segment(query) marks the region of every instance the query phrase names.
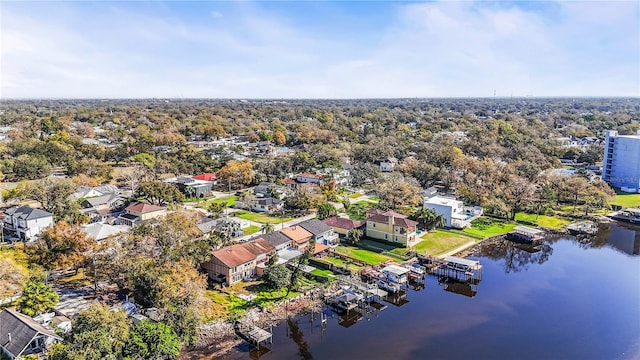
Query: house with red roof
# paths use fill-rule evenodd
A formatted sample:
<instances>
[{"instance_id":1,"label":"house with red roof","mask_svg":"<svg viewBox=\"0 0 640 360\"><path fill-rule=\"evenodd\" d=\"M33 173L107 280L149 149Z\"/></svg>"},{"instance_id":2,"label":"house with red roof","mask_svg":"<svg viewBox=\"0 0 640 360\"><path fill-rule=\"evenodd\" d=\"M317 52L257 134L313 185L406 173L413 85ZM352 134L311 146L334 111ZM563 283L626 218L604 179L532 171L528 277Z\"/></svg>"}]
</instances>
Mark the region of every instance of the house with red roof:
<instances>
[{"instance_id":1,"label":"house with red roof","mask_svg":"<svg viewBox=\"0 0 640 360\"><path fill-rule=\"evenodd\" d=\"M408 219L406 216L390 210L386 211L375 209L371 209L366 212L366 236L371 238L383 240L391 242L401 243L408 247L412 246L418 241L416 233L418 222Z\"/></svg>"},{"instance_id":2,"label":"house with red roof","mask_svg":"<svg viewBox=\"0 0 640 360\"><path fill-rule=\"evenodd\" d=\"M325 224L331 227L334 231L336 233L347 236L348 232L354 229L359 229L365 226L366 221L356 220L352 220L348 218L336 217L333 217L322 220Z\"/></svg>"},{"instance_id":3,"label":"house with red roof","mask_svg":"<svg viewBox=\"0 0 640 360\"><path fill-rule=\"evenodd\" d=\"M275 252L275 247L261 237L255 240L225 247L212 252L212 256L210 260L202 264L202 268L207 271L209 278L217 282L229 285L235 284L240 281L247 280L260 275L259 270L269 259Z\"/></svg>"},{"instance_id":4,"label":"house with red roof","mask_svg":"<svg viewBox=\"0 0 640 360\"><path fill-rule=\"evenodd\" d=\"M197 180L209 181L214 182L214 186L216 183L217 179L217 175L214 173L203 173L192 177Z\"/></svg>"},{"instance_id":5,"label":"house with red roof","mask_svg":"<svg viewBox=\"0 0 640 360\"><path fill-rule=\"evenodd\" d=\"M155 205L143 202L134 202L125 208L124 212L118 217L119 224L133 227L143 222L154 218L167 216L167 208L162 206Z\"/></svg>"}]
</instances>

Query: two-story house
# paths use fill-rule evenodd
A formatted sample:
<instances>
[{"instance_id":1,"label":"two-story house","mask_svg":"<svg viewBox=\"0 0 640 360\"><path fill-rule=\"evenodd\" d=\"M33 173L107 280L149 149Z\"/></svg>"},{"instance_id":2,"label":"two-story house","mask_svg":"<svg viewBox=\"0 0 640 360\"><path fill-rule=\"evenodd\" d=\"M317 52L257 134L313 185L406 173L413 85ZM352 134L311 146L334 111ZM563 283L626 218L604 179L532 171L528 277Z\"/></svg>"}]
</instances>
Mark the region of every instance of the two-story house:
<instances>
[{"instance_id":1,"label":"two-story house","mask_svg":"<svg viewBox=\"0 0 640 360\"><path fill-rule=\"evenodd\" d=\"M323 222L317 219L311 219L297 224L309 232L313 234L312 238L316 241L317 244L323 244L329 246L337 246L339 243L339 236L332 228Z\"/></svg>"},{"instance_id":2,"label":"two-story house","mask_svg":"<svg viewBox=\"0 0 640 360\"><path fill-rule=\"evenodd\" d=\"M124 213L119 216L118 220L120 224L130 226L132 227L141 223L148 220L158 217L162 217L166 216L168 208L147 203L139 202L135 202L125 208Z\"/></svg>"},{"instance_id":3,"label":"two-story house","mask_svg":"<svg viewBox=\"0 0 640 360\"><path fill-rule=\"evenodd\" d=\"M409 247L414 245L417 241L416 233L418 222L408 219L407 216L391 211L386 211L375 209L371 209L366 212L366 236L373 238L387 241L400 243Z\"/></svg>"},{"instance_id":4,"label":"two-story house","mask_svg":"<svg viewBox=\"0 0 640 360\"><path fill-rule=\"evenodd\" d=\"M192 176L180 176L178 177L165 179L164 182L173 184L177 187L179 191L189 198L202 198L210 194L213 188L215 183L213 181L201 180L196 178Z\"/></svg>"},{"instance_id":5,"label":"two-story house","mask_svg":"<svg viewBox=\"0 0 640 360\"><path fill-rule=\"evenodd\" d=\"M275 251L275 248L264 239L259 238L255 240L239 244L228 246L212 252L212 256L210 260L202 264L202 268L207 271L208 277L214 281L228 285L231 285L243 280L249 280L258 274L257 266L265 263Z\"/></svg>"},{"instance_id":6,"label":"two-story house","mask_svg":"<svg viewBox=\"0 0 640 360\"><path fill-rule=\"evenodd\" d=\"M53 214L46 211L25 206L16 207L18 206L9 208L4 212L5 216L4 221L4 229L15 233L18 238L27 241L32 240L44 229L53 225Z\"/></svg>"},{"instance_id":7,"label":"two-story house","mask_svg":"<svg viewBox=\"0 0 640 360\"><path fill-rule=\"evenodd\" d=\"M443 217L445 221L444 226L446 227L462 229L470 226L472 221L479 217L483 214L483 210L480 206L470 207L465 207L463 202L452 198L440 196L434 196L430 197L425 197L422 207L430 209Z\"/></svg>"},{"instance_id":8,"label":"two-story house","mask_svg":"<svg viewBox=\"0 0 640 360\"><path fill-rule=\"evenodd\" d=\"M397 159L393 157L388 157L390 158L387 158L375 161L374 163L379 166L381 172L392 172L394 168L398 165L398 161Z\"/></svg>"},{"instance_id":9,"label":"two-story house","mask_svg":"<svg viewBox=\"0 0 640 360\"><path fill-rule=\"evenodd\" d=\"M263 212L270 213L279 211L282 209L283 203L280 199L274 198L268 197L270 198L257 198L254 203L250 207L252 211L257 212Z\"/></svg>"},{"instance_id":10,"label":"two-story house","mask_svg":"<svg viewBox=\"0 0 640 360\"><path fill-rule=\"evenodd\" d=\"M280 231L286 236L291 239L291 247L301 251L305 251L309 244L313 236L313 234L302 227L298 225L294 225L283 229Z\"/></svg>"},{"instance_id":11,"label":"two-story house","mask_svg":"<svg viewBox=\"0 0 640 360\"><path fill-rule=\"evenodd\" d=\"M44 327L33 319L16 311L8 309L4 309L0 314L0 347L1 351L0 358L6 357L11 360L16 359L20 359L27 355L33 355L40 359L38 355L44 353L49 346L55 342L62 341L62 338L53 331Z\"/></svg>"},{"instance_id":12,"label":"two-story house","mask_svg":"<svg viewBox=\"0 0 640 360\"><path fill-rule=\"evenodd\" d=\"M259 236L268 242L275 247L276 251L285 250L291 248L292 244L292 240L281 232L279 231L275 231L270 233Z\"/></svg>"},{"instance_id":13,"label":"two-story house","mask_svg":"<svg viewBox=\"0 0 640 360\"><path fill-rule=\"evenodd\" d=\"M100 222L105 220L115 212L121 209L125 203L125 199L119 195L114 193L104 195L85 199L81 204L81 212L88 216L91 222Z\"/></svg>"}]
</instances>

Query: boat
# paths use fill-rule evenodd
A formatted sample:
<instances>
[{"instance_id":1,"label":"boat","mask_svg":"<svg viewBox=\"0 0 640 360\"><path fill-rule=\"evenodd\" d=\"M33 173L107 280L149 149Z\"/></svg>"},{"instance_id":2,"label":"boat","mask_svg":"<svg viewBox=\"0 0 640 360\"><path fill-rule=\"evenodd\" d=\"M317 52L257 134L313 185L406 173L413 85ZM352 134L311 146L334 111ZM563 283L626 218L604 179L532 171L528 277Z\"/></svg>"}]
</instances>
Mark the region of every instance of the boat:
<instances>
[{"instance_id":1,"label":"boat","mask_svg":"<svg viewBox=\"0 0 640 360\"><path fill-rule=\"evenodd\" d=\"M612 214L611 217L612 218L616 220L624 221L632 223L640 223L640 208L625 208L627 209L620 210Z\"/></svg>"}]
</instances>

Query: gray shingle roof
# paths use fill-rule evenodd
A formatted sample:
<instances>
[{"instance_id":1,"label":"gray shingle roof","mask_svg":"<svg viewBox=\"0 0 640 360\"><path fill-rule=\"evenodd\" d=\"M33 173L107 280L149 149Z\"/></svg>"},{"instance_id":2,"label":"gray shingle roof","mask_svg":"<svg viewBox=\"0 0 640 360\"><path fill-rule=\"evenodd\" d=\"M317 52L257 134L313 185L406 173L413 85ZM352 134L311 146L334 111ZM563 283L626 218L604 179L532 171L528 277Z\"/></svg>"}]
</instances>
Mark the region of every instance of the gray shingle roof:
<instances>
[{"instance_id":1,"label":"gray shingle roof","mask_svg":"<svg viewBox=\"0 0 640 360\"><path fill-rule=\"evenodd\" d=\"M5 214L13 216L17 218L28 220L43 218L50 217L53 215L45 210L36 209L26 206L22 206L20 207L13 207L6 210Z\"/></svg>"},{"instance_id":2,"label":"gray shingle roof","mask_svg":"<svg viewBox=\"0 0 640 360\"><path fill-rule=\"evenodd\" d=\"M275 247L276 247L285 243L290 243L291 239L279 231L276 231L271 233L262 235L260 237L264 239L268 242Z\"/></svg>"},{"instance_id":3,"label":"gray shingle roof","mask_svg":"<svg viewBox=\"0 0 640 360\"><path fill-rule=\"evenodd\" d=\"M115 194L111 193L113 194L108 194L96 197L89 198L85 199L84 203L85 202L88 203L90 207L93 207L106 204L119 197L119 194Z\"/></svg>"},{"instance_id":4,"label":"gray shingle roof","mask_svg":"<svg viewBox=\"0 0 640 360\"><path fill-rule=\"evenodd\" d=\"M43 334L57 339L62 340L54 331L45 328L30 317L19 313L13 310L5 309L0 314L0 345L15 356L19 355L37 334ZM11 335L11 340L9 343L9 332Z\"/></svg>"},{"instance_id":5,"label":"gray shingle roof","mask_svg":"<svg viewBox=\"0 0 640 360\"><path fill-rule=\"evenodd\" d=\"M306 221L305 221L298 224L300 226L311 233L315 236L317 236L330 231L332 230L332 228L318 219L311 219Z\"/></svg>"}]
</instances>

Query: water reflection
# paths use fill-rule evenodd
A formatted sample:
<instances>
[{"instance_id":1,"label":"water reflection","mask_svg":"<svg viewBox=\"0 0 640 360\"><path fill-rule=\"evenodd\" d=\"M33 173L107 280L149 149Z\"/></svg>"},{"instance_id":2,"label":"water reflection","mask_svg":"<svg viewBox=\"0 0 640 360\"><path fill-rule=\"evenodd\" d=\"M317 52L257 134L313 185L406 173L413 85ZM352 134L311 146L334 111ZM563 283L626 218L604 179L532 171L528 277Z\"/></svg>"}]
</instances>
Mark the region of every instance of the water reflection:
<instances>
[{"instance_id":1,"label":"water reflection","mask_svg":"<svg viewBox=\"0 0 640 360\"><path fill-rule=\"evenodd\" d=\"M528 269L530 264L542 264L548 261L554 250L548 242L534 246L525 244L514 243L506 239L497 241L482 247L481 255L496 260L504 260L504 273L516 273Z\"/></svg>"},{"instance_id":2,"label":"water reflection","mask_svg":"<svg viewBox=\"0 0 640 360\"><path fill-rule=\"evenodd\" d=\"M309 345L307 343L304 339L304 334L301 330L299 326L298 321L292 318L288 318L287 323L289 331L289 336L296 344L298 348L298 353L302 359L307 360L312 360L313 357L309 349Z\"/></svg>"},{"instance_id":3,"label":"water reflection","mask_svg":"<svg viewBox=\"0 0 640 360\"><path fill-rule=\"evenodd\" d=\"M466 281L462 281L451 278L445 277L441 277L438 282L443 288L446 291L465 296L472 298L475 297L478 291L478 286L477 282L471 279Z\"/></svg>"}]
</instances>

